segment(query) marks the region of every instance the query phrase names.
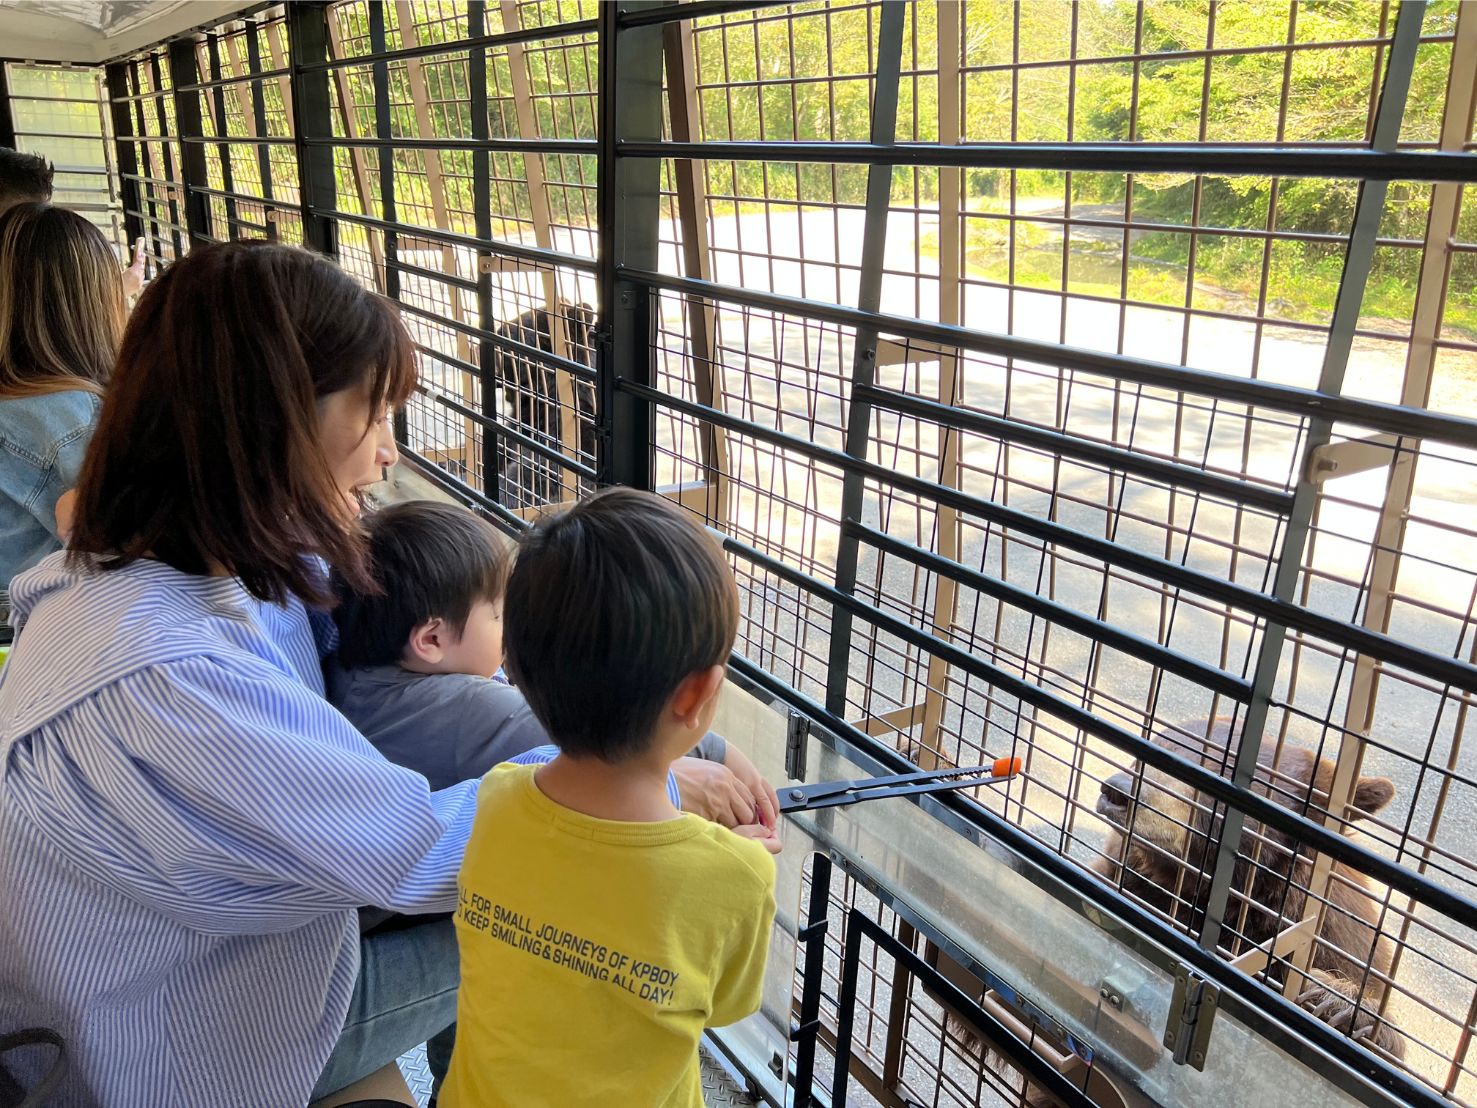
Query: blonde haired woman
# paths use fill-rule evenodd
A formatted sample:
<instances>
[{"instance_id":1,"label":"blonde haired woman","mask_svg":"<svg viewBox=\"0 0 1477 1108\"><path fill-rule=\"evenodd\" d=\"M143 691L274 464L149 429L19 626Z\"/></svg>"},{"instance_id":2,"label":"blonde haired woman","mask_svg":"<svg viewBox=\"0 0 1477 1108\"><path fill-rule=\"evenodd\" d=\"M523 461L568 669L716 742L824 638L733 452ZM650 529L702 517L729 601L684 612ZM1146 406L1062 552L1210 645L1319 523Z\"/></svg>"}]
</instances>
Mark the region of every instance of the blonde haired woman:
<instances>
[{"instance_id":1,"label":"blonde haired woman","mask_svg":"<svg viewBox=\"0 0 1477 1108\"><path fill-rule=\"evenodd\" d=\"M41 203L22 203L0 215L0 590L7 590L11 578L62 546L57 519L58 501L76 482L117 351L126 316L123 280L113 253L100 231L75 212ZM0 602L8 614L8 598L0 591Z\"/></svg>"}]
</instances>

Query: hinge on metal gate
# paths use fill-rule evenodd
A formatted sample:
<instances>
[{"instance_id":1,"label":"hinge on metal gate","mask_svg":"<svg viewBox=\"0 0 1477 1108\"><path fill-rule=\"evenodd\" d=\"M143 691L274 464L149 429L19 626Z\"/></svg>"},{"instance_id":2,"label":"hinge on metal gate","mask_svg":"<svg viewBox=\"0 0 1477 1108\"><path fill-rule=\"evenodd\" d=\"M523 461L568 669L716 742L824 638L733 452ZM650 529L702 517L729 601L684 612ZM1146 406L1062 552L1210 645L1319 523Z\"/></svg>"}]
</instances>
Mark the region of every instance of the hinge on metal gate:
<instances>
[{"instance_id":1,"label":"hinge on metal gate","mask_svg":"<svg viewBox=\"0 0 1477 1108\"><path fill-rule=\"evenodd\" d=\"M785 772L791 781L801 781L805 780L807 740L809 731L809 718L791 709L788 716L785 757Z\"/></svg>"},{"instance_id":2,"label":"hinge on metal gate","mask_svg":"<svg viewBox=\"0 0 1477 1108\"><path fill-rule=\"evenodd\" d=\"M1175 1064L1188 1064L1198 1070L1204 1070L1213 1023L1218 1005L1219 989L1192 972L1187 966L1176 965L1175 984L1163 1044L1172 1051Z\"/></svg>"}]
</instances>

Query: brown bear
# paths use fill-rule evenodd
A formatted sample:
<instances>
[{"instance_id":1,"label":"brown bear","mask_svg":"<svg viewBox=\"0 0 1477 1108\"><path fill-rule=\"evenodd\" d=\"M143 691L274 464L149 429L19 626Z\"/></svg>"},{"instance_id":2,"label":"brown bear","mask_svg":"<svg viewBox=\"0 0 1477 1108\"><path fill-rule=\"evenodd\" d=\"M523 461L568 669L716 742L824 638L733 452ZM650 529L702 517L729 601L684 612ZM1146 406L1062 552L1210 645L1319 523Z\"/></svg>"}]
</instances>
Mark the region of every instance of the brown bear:
<instances>
[{"instance_id":1,"label":"brown bear","mask_svg":"<svg viewBox=\"0 0 1477 1108\"><path fill-rule=\"evenodd\" d=\"M1132 773L1118 772L1102 783L1096 809L1112 828L1095 870L1130 895L1195 932L1201 924L1208 899L1220 818L1213 803L1168 775L1138 763ZM1379 902L1362 873L1336 862L1310 967L1311 982L1296 998L1299 1004L1330 1025L1399 1059L1404 1055L1404 1036L1378 1016L1392 959L1391 943L1379 933ZM1303 918L1315 854L1285 834L1247 819L1240 842L1221 941L1235 957L1272 939L1279 931ZM1305 749L1289 745L1261 752L1251 788L1287 808L1313 815L1327 804L1335 764ZM1353 819L1378 813L1394 799L1395 787L1388 778L1361 776L1352 791ZM1225 720L1186 729L1191 734L1208 736L1200 764L1218 770L1221 751L1232 748L1238 736ZM1268 982L1279 989L1285 984L1286 965L1274 960L1268 971ZM1158 737L1157 744L1196 761L1184 744Z\"/></svg>"}]
</instances>

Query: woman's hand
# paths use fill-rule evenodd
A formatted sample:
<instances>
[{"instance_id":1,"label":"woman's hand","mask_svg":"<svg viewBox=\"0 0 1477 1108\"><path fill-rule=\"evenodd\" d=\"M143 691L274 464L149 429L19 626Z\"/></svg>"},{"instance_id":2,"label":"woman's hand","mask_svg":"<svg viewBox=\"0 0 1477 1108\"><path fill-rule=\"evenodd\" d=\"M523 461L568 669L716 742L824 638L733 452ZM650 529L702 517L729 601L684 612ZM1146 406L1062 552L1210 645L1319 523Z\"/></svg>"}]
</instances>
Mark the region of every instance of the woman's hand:
<instances>
[{"instance_id":1,"label":"woman's hand","mask_svg":"<svg viewBox=\"0 0 1477 1108\"><path fill-rule=\"evenodd\" d=\"M756 812L743 823L758 823L770 829L777 827L779 801L775 790L746 756L730 742L726 749L724 764L747 789L754 799Z\"/></svg>"},{"instance_id":2,"label":"woman's hand","mask_svg":"<svg viewBox=\"0 0 1477 1108\"><path fill-rule=\"evenodd\" d=\"M145 238L140 238L136 241L134 257L131 265L123 271L122 276L125 298L130 300L141 291L145 281L145 274L146 256L144 252Z\"/></svg>"},{"instance_id":3,"label":"woman's hand","mask_svg":"<svg viewBox=\"0 0 1477 1108\"><path fill-rule=\"evenodd\" d=\"M676 760L672 766L672 773L676 776L684 810L731 828L756 823L756 801L751 788L727 765L688 756Z\"/></svg>"},{"instance_id":4,"label":"woman's hand","mask_svg":"<svg viewBox=\"0 0 1477 1108\"><path fill-rule=\"evenodd\" d=\"M55 510L58 537L64 545L69 543L75 522L75 512L77 496L76 488L71 488L61 494L56 503Z\"/></svg>"}]
</instances>

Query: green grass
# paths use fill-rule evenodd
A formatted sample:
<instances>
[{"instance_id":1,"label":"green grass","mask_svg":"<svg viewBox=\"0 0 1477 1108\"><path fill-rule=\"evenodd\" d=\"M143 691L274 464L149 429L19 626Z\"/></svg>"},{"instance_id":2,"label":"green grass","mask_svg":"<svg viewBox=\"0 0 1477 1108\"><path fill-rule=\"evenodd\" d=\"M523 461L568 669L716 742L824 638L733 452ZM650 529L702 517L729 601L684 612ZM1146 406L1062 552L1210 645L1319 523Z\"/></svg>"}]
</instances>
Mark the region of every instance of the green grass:
<instances>
[{"instance_id":1,"label":"green grass","mask_svg":"<svg viewBox=\"0 0 1477 1108\"><path fill-rule=\"evenodd\" d=\"M1188 234L1142 233L1132 244L1125 290L1118 242L1102 242L1075 237L1068 255L1064 287L1061 236L1057 227L1017 221L1012 275L1009 223L971 219L966 232L965 261L969 276L1031 288L1047 288L1166 306L1184 306L1188 254ZM1343 268L1343 251L1278 241L1273 246L1267 285L1267 315L1290 321L1327 325L1333 312ZM1252 239L1203 236L1196 248L1194 305L1250 314L1260 293L1263 243ZM1419 260L1412 250L1401 254L1378 255L1366 286L1361 316L1368 323L1390 322L1394 331L1407 326L1413 312L1416 280L1410 271ZM1454 281L1447 295L1443 326L1469 341L1477 340L1477 289L1464 289ZM1006 211L1006 201L982 197L970 206L977 211ZM937 257L937 235L929 231L919 244L922 256Z\"/></svg>"}]
</instances>

